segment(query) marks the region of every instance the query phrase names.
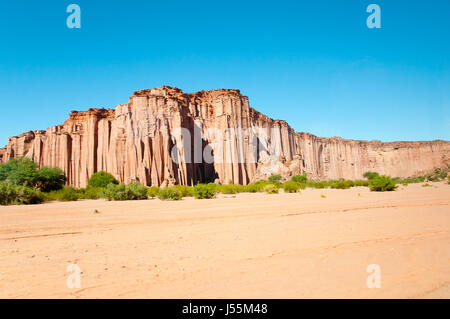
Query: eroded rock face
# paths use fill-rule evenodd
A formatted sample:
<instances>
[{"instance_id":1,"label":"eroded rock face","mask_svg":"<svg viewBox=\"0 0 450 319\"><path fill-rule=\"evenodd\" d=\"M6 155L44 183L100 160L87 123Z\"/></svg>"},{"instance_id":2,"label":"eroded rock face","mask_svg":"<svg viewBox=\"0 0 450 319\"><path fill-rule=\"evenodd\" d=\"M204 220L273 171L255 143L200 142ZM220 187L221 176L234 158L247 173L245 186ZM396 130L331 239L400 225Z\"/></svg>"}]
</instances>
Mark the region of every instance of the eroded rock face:
<instances>
[{"instance_id":1,"label":"eroded rock face","mask_svg":"<svg viewBox=\"0 0 450 319\"><path fill-rule=\"evenodd\" d=\"M419 175L450 164L450 142L445 141L388 143L347 140L340 138L322 138L306 133L297 133L284 121L270 119L249 106L248 98L240 94L239 90L223 89L186 94L179 89L164 86L135 92L128 103L119 105L114 109L91 109L81 112L73 111L64 124L51 127L44 131L31 131L9 139L7 146L0 150L0 162L5 162L14 157L27 156L41 165L61 167L67 175L69 184L78 187L86 187L89 176L98 171L103 170L111 173L120 181L127 183L136 180L147 185L195 184L199 182L246 183L278 173L285 177L306 172L311 179L359 179L367 171L374 171L392 176L405 177Z\"/></svg>"}]
</instances>

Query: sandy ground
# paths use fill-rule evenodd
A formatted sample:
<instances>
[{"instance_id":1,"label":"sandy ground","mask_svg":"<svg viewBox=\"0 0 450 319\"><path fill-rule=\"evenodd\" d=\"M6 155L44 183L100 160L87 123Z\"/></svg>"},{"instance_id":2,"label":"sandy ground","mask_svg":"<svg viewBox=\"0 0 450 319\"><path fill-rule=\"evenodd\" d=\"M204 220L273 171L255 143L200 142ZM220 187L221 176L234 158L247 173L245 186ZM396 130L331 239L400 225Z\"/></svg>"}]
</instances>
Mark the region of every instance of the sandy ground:
<instances>
[{"instance_id":1,"label":"sandy ground","mask_svg":"<svg viewBox=\"0 0 450 319\"><path fill-rule=\"evenodd\" d=\"M298 194L243 194L223 196L210 200L185 199L177 202L163 202L158 200L111 202L102 200L22 206L0 207L0 298L7 298L302 298L450 298L450 184L432 183L432 188L414 184L394 192L376 193L364 188L345 190L305 190ZM366 284L369 264L378 264L381 271L381 287L369 289ZM66 281L71 272L65 272L70 264L77 264L81 270L81 288L68 289Z\"/></svg>"}]
</instances>

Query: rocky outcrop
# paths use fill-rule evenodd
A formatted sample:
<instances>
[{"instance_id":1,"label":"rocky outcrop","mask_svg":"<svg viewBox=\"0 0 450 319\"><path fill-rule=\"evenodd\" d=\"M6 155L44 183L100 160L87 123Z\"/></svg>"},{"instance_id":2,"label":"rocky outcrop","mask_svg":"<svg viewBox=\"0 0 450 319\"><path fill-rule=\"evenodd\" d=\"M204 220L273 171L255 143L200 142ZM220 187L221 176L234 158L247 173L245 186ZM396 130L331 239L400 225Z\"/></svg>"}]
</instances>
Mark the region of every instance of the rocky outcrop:
<instances>
[{"instance_id":1,"label":"rocky outcrop","mask_svg":"<svg viewBox=\"0 0 450 319\"><path fill-rule=\"evenodd\" d=\"M112 173L118 180L128 183L135 180L148 185L194 184L198 182L247 183L279 172L285 177L306 172L311 179L359 179L367 171L374 171L392 176L405 177L423 174L436 168L450 165L450 141L382 143L378 141L360 141L337 138L322 138L306 133L296 133L286 122L269 118L250 107L248 99L237 90L223 89L187 94L176 88L164 86L135 92L128 103L118 105L115 109L91 109L81 112L73 111L64 124L51 127L44 131L32 131L10 138L6 147L0 150L0 162L5 162L14 157L27 156L41 165L61 167L67 175L69 184L79 187L86 187L88 179L94 172L102 170Z\"/></svg>"}]
</instances>

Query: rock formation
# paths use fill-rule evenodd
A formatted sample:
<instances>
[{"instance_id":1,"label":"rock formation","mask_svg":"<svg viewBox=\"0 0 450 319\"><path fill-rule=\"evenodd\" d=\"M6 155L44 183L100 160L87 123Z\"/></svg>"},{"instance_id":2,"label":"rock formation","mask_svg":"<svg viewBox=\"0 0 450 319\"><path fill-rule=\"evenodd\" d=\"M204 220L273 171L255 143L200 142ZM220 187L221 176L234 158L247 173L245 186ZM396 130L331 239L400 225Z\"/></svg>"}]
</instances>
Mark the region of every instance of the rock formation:
<instances>
[{"instance_id":1,"label":"rock formation","mask_svg":"<svg viewBox=\"0 0 450 319\"><path fill-rule=\"evenodd\" d=\"M27 156L41 165L61 167L67 175L69 184L79 187L85 187L90 176L97 171L103 170L111 173L120 181L127 183L136 180L147 185L194 184L198 182L246 183L278 173L285 177L306 172L311 179L360 179L366 171L374 171L392 176L405 177L419 175L450 164L450 141L416 142L391 142L346 140L341 138L322 138L306 133L297 133L284 121L269 118L249 106L248 97L241 95L239 90L222 89L185 94L180 89L164 86L135 92L128 103L118 105L115 109L90 109L86 111L73 111L64 124L51 127L46 130L31 131L9 139L8 144L0 150L0 162L5 162L14 157Z\"/></svg>"}]
</instances>

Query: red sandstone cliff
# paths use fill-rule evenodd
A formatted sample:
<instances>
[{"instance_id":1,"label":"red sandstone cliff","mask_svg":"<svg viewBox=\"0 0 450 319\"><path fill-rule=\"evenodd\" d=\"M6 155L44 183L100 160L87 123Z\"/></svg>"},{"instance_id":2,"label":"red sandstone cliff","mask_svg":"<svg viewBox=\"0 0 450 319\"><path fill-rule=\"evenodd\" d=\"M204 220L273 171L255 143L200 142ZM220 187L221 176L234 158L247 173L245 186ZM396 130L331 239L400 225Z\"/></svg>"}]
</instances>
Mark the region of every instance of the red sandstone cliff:
<instances>
[{"instance_id":1,"label":"red sandstone cliff","mask_svg":"<svg viewBox=\"0 0 450 319\"><path fill-rule=\"evenodd\" d=\"M14 157L27 156L42 165L57 166L64 170L71 185L82 187L86 186L88 178L96 171L104 170L110 172L119 180L127 183L136 180L147 185L189 184L218 180L223 183L247 183L278 172L286 177L307 171L309 177L319 179L359 179L367 171L374 171L392 176L405 177L427 173L436 168L450 165L450 142L444 141L420 142L397 142L387 143L350 140L339 138L322 138L306 133L297 133L284 121L270 119L249 106L248 98L240 94L239 90L220 89L189 94L175 88L164 86L135 92L126 104L118 105L115 110L93 109L82 112L73 111L66 122L43 131L31 131L9 139L7 146L0 150L0 162L5 162ZM204 159L202 151L214 155L214 162ZM195 146L195 136L199 136L200 152ZM190 135L182 135L179 128L184 128Z\"/></svg>"}]
</instances>

